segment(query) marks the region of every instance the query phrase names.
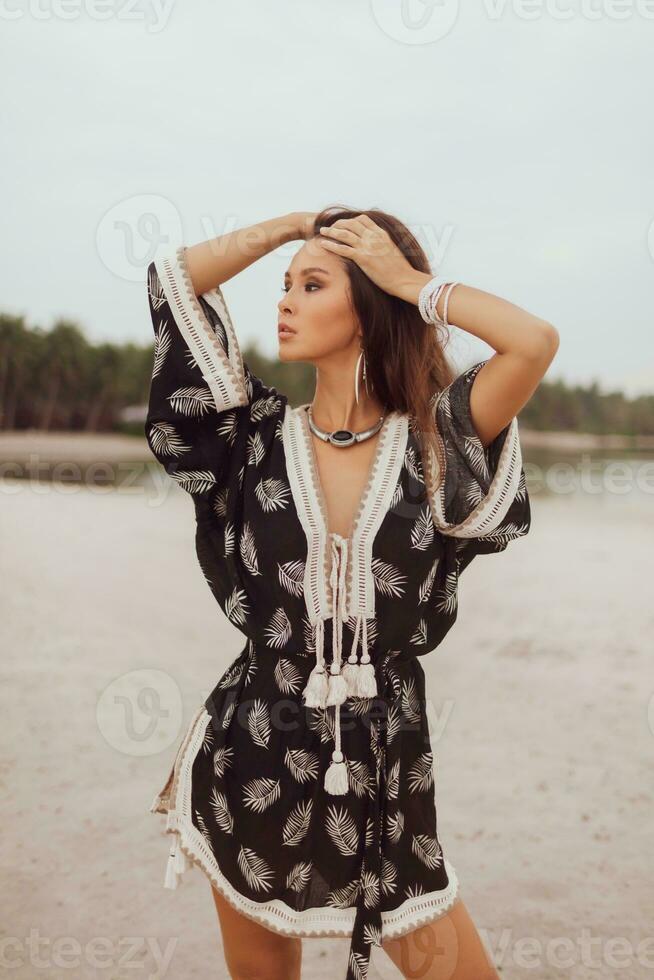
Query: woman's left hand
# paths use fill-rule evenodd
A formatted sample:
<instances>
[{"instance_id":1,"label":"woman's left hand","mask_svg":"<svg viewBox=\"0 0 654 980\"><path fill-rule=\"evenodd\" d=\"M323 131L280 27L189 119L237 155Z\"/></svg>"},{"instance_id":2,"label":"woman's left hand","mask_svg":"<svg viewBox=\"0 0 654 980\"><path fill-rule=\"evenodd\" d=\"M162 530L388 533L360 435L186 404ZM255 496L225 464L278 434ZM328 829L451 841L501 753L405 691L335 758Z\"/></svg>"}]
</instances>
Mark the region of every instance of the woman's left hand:
<instances>
[{"instance_id":1,"label":"woman's left hand","mask_svg":"<svg viewBox=\"0 0 654 980\"><path fill-rule=\"evenodd\" d=\"M338 219L332 226L322 226L316 239L328 250L353 260L376 285L392 295L400 295L402 284L417 271L409 262L385 230L379 226L367 215L362 214L354 218Z\"/></svg>"}]
</instances>

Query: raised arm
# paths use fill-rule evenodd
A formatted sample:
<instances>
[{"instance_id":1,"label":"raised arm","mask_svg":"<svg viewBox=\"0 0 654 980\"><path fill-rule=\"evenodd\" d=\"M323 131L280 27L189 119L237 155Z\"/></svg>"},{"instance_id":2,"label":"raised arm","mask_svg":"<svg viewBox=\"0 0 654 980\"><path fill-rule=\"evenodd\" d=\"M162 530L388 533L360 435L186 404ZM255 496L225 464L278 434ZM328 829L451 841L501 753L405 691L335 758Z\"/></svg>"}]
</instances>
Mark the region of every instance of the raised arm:
<instances>
[{"instance_id":1,"label":"raised arm","mask_svg":"<svg viewBox=\"0 0 654 980\"><path fill-rule=\"evenodd\" d=\"M475 429L483 446L487 447L528 401L545 374L558 349L560 336L553 325L503 298L458 282L450 291L447 322L485 341L496 351L477 372L470 393L470 412ZM419 292L432 276L416 271L400 288L401 298L417 304ZM443 319L446 288L439 298L437 313Z\"/></svg>"},{"instance_id":2,"label":"raised arm","mask_svg":"<svg viewBox=\"0 0 654 980\"><path fill-rule=\"evenodd\" d=\"M227 281L257 260L287 242L305 238L311 223L312 212L293 212L244 227L186 248L186 263L196 295L206 293Z\"/></svg>"}]
</instances>

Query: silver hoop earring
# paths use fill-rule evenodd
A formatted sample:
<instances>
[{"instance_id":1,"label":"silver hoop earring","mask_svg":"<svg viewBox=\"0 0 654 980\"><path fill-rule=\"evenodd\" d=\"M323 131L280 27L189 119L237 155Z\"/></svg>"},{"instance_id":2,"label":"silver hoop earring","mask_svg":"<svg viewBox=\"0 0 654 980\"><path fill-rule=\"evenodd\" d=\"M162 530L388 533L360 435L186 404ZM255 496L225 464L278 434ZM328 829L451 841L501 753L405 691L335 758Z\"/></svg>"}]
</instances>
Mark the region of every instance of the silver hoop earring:
<instances>
[{"instance_id":1,"label":"silver hoop earring","mask_svg":"<svg viewBox=\"0 0 654 980\"><path fill-rule=\"evenodd\" d=\"M362 348L356 363L355 374L355 399L357 404L359 404L359 387L358 383L359 379L359 366L363 357L363 379L367 395L370 394L367 378L367 368L365 356L363 348Z\"/></svg>"}]
</instances>

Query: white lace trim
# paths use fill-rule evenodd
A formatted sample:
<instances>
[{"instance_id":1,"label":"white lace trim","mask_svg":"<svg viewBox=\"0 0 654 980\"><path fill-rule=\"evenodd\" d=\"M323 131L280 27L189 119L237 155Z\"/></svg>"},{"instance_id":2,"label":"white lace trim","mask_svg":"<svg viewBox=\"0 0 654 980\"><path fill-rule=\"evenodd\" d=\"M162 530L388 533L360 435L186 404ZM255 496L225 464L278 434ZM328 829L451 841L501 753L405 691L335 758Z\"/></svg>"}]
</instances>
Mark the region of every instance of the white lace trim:
<instances>
[{"instance_id":1,"label":"white lace trim","mask_svg":"<svg viewBox=\"0 0 654 980\"><path fill-rule=\"evenodd\" d=\"M172 872L175 887L186 869L197 863L228 902L240 912L280 934L301 937L351 937L356 913L356 906L344 908L317 907L296 911L278 899L267 902L253 901L237 891L221 872L209 843L194 825L191 818L192 770L194 760L203 742L210 715L203 704L196 713L178 749L173 766L160 793L155 797L150 808L151 812L167 814L166 833L173 835L165 881L169 881ZM458 898L458 881L454 867L444 858L449 882L445 889L408 898L397 909L381 912L383 940L396 938L446 913ZM184 860L178 864L180 847Z\"/></svg>"},{"instance_id":2,"label":"white lace trim","mask_svg":"<svg viewBox=\"0 0 654 980\"><path fill-rule=\"evenodd\" d=\"M179 246L173 254L155 258L155 266L165 295L178 328L195 359L206 382L212 393L217 411L247 405L249 400L245 380L244 364L235 331L220 286L202 295L217 313L224 328L228 342L229 356L201 306L192 284L185 262L185 246Z\"/></svg>"},{"instance_id":3,"label":"white lace trim","mask_svg":"<svg viewBox=\"0 0 654 980\"><path fill-rule=\"evenodd\" d=\"M402 468L409 427L407 414L393 411L387 415L381 430L367 481L354 519L352 533L348 539L352 558L347 577L346 616L375 617L375 589L372 568L372 550L375 537L388 510ZM304 581L305 604L311 623L332 616L332 598L329 594L329 580L331 561L330 535L327 523L327 510L317 470L305 404L286 412L282 430L289 480L296 508L306 535L308 550Z\"/></svg>"},{"instance_id":4,"label":"white lace trim","mask_svg":"<svg viewBox=\"0 0 654 980\"><path fill-rule=\"evenodd\" d=\"M435 526L442 534L463 538L482 537L491 533L501 524L518 491L521 477L522 458L517 419L515 416L511 421L488 492L461 523L457 524L448 523L445 516L445 478L436 492L433 491L434 480L433 475L436 463L434 452L427 453L427 465L430 470L427 482L428 496Z\"/></svg>"}]
</instances>

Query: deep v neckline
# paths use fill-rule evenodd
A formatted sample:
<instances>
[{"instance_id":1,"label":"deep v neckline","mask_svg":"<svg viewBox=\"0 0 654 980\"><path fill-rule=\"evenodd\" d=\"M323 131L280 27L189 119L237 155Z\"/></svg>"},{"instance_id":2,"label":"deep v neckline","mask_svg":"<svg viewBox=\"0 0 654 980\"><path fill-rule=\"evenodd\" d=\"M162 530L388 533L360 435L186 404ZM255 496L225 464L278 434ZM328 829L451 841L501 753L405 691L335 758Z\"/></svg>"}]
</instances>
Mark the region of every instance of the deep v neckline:
<instances>
[{"instance_id":1,"label":"deep v neckline","mask_svg":"<svg viewBox=\"0 0 654 980\"><path fill-rule=\"evenodd\" d=\"M329 530L327 500L319 470L318 458L316 453L308 416L308 402L298 407L306 441L311 472L320 508L325 535L330 540L346 541L350 546L355 539L362 514L364 510L373 485L375 475L380 463L389 424L392 413L387 413L380 428L374 452L368 468L366 480L352 518L346 535L342 535L338 532Z\"/></svg>"},{"instance_id":2,"label":"deep v neckline","mask_svg":"<svg viewBox=\"0 0 654 980\"><path fill-rule=\"evenodd\" d=\"M332 602L330 580L333 549L338 540L335 533L328 530L326 499L320 479L306 408L309 403L293 408L287 406L282 427L282 437L288 478L296 511L307 540L307 554L303 579L303 589L309 621L313 624L332 615ZM347 615L375 616L375 586L372 551L375 537L392 503L406 452L408 436L408 415L392 409L384 420L368 475L348 538L339 537L347 553Z\"/></svg>"}]
</instances>

